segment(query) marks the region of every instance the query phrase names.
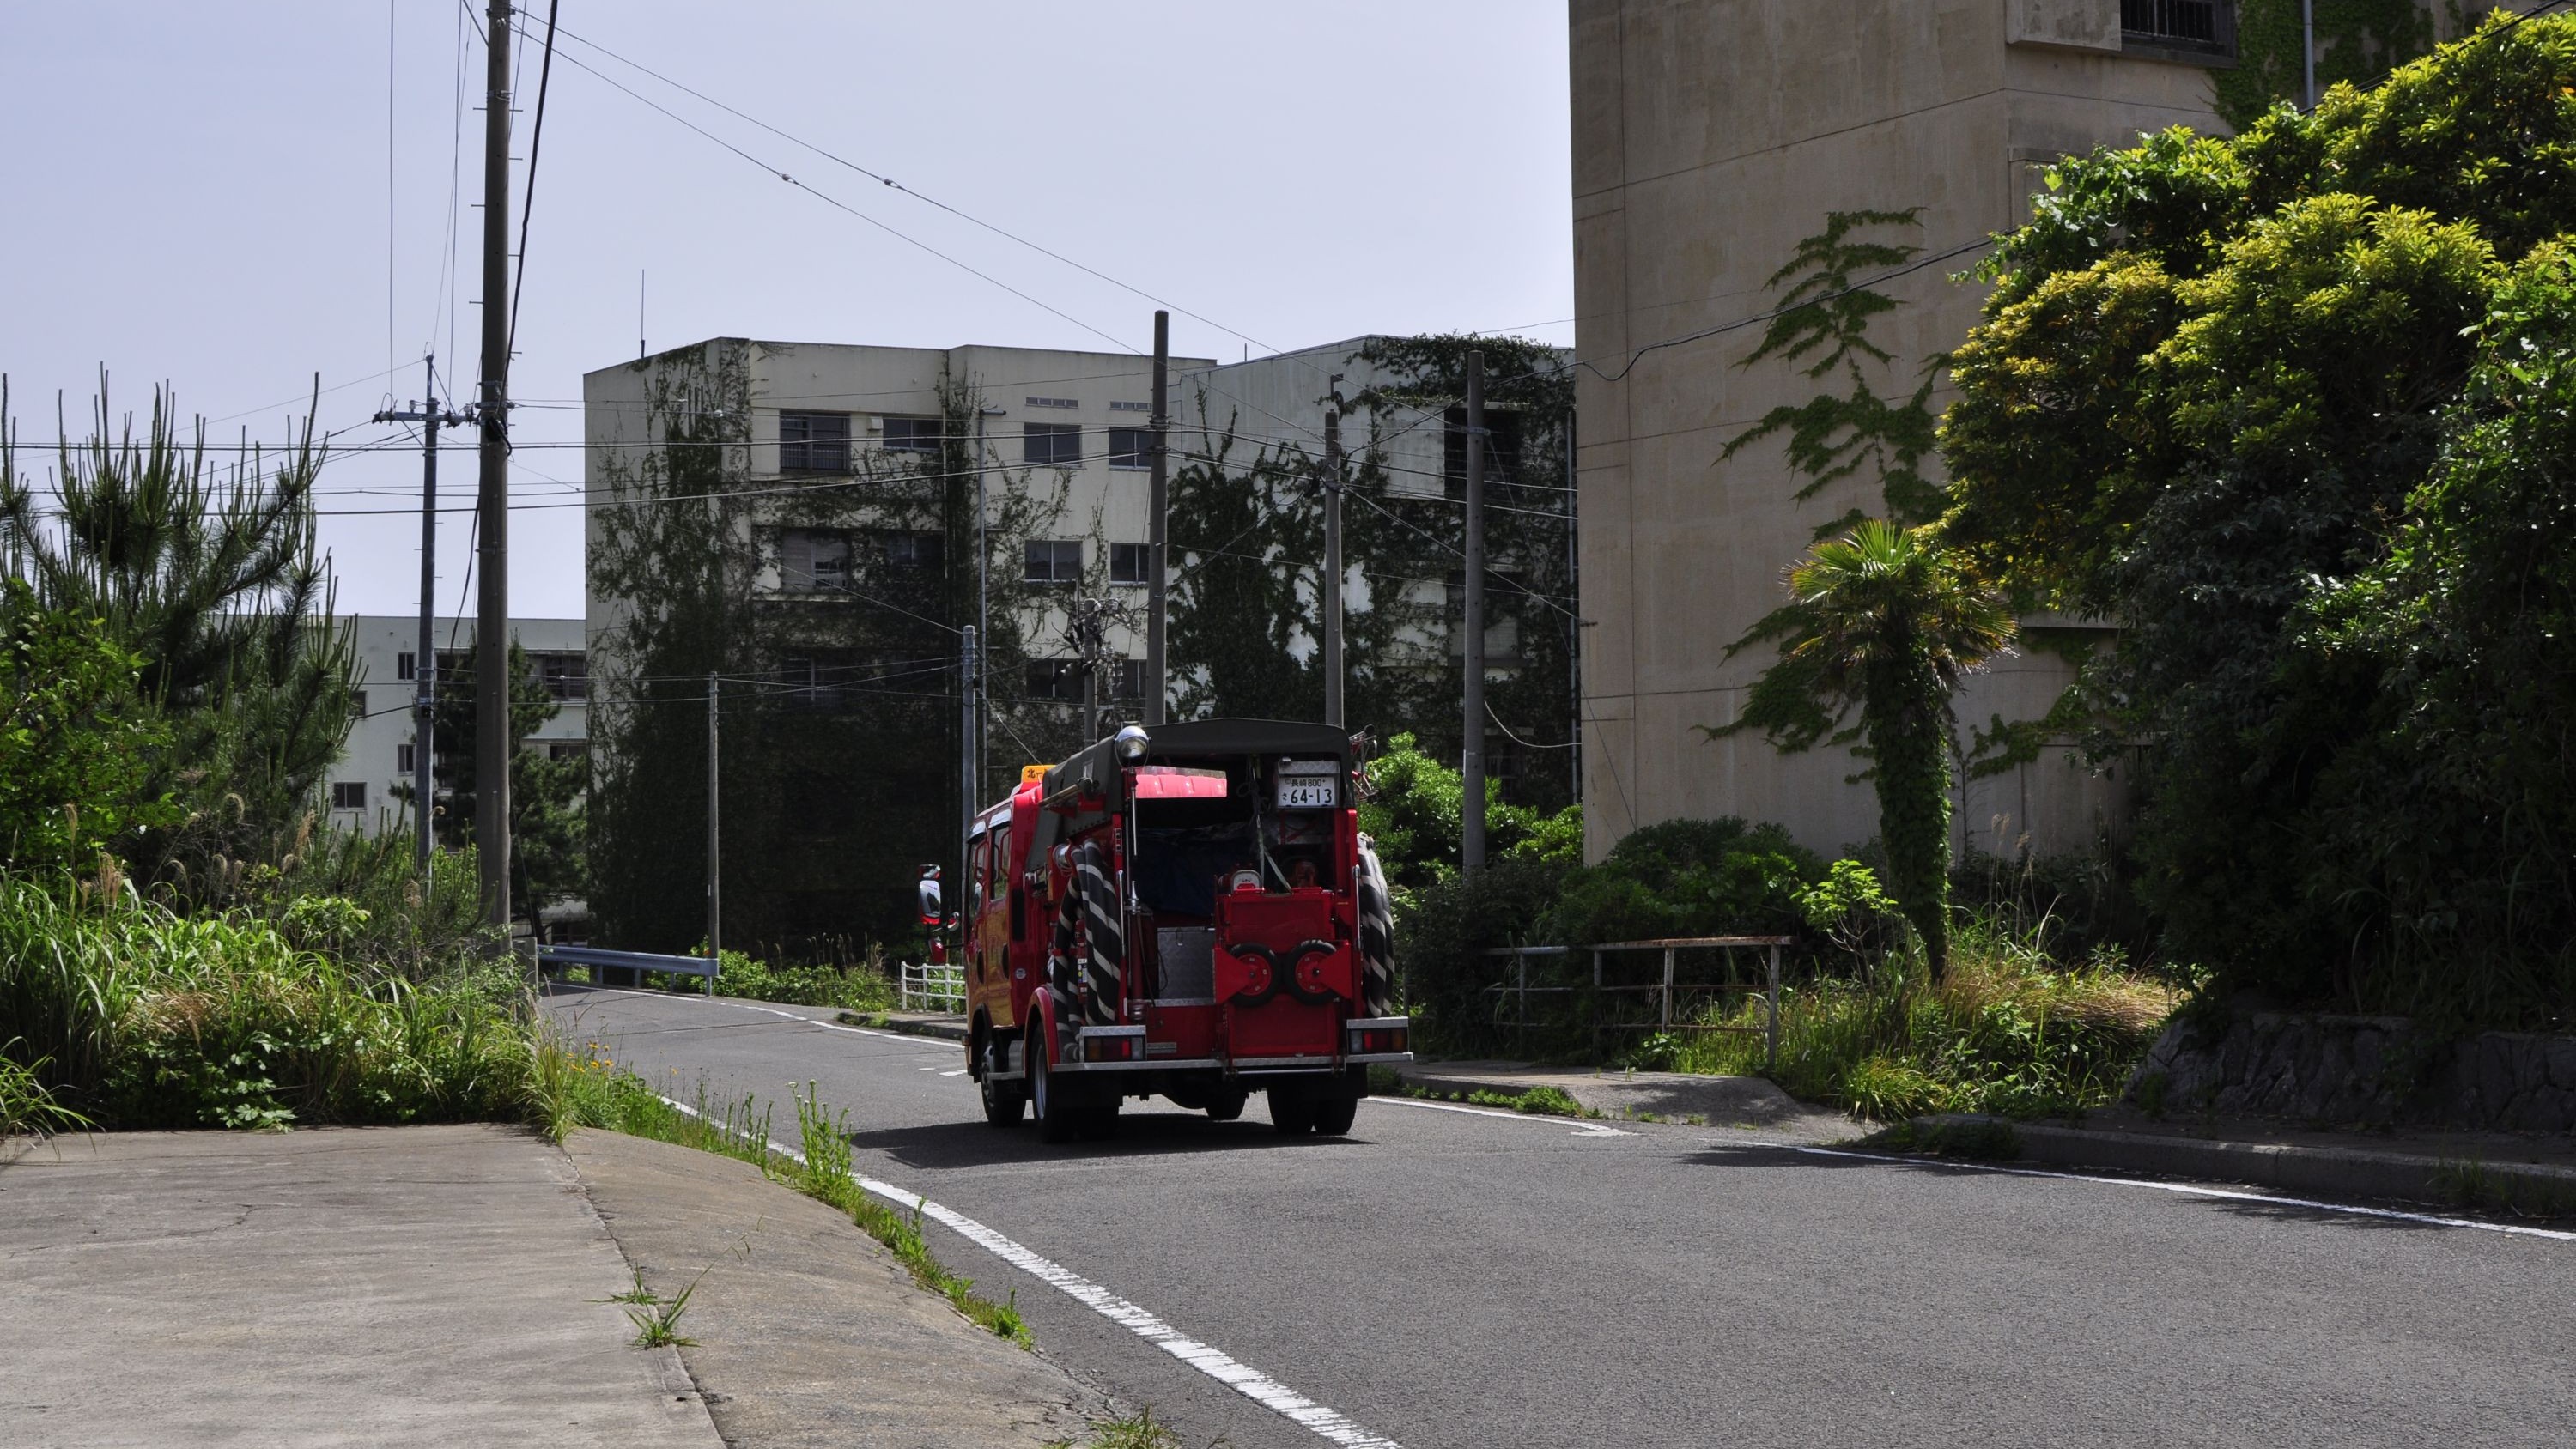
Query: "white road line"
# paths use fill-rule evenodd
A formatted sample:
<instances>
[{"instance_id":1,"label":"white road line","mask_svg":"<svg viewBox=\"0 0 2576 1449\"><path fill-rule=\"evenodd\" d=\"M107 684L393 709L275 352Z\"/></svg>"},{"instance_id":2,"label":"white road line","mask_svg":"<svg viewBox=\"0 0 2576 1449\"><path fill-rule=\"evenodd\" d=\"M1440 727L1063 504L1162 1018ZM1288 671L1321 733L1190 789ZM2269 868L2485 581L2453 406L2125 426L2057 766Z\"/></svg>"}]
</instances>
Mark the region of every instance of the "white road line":
<instances>
[{"instance_id":1,"label":"white road line","mask_svg":"<svg viewBox=\"0 0 2576 1449\"><path fill-rule=\"evenodd\" d=\"M1330 1441L1354 1449L1403 1449L1396 1440L1365 1430L1345 1416L1302 1395L1214 1347L1185 1336L1167 1322L971 1218L910 1191L874 1178L860 1177L859 1184L866 1191L930 1217L1232 1389ZM803 1154L770 1139L768 1147L802 1164ZM663 1102L690 1116L702 1115L686 1105L664 1096Z\"/></svg>"},{"instance_id":2,"label":"white road line","mask_svg":"<svg viewBox=\"0 0 2576 1449\"><path fill-rule=\"evenodd\" d=\"M944 1077L951 1078L966 1075L968 1069L961 1068L941 1071L938 1073Z\"/></svg>"},{"instance_id":3,"label":"white road line","mask_svg":"<svg viewBox=\"0 0 2576 1449\"><path fill-rule=\"evenodd\" d=\"M1570 1119L1542 1114L1529 1114L1401 1097L1373 1097L1365 1100L1377 1104L1436 1110L1484 1116L1513 1121L1540 1124L1562 1123ZM1635 1133L1594 1123L1583 1123L1569 1135L1590 1136L1631 1136Z\"/></svg>"},{"instance_id":4,"label":"white road line","mask_svg":"<svg viewBox=\"0 0 2576 1449\"><path fill-rule=\"evenodd\" d=\"M861 1185L868 1191L929 1216L1218 1381L1330 1441L1356 1449L1401 1449L1394 1440L1365 1430L1345 1416L1306 1397L1215 1348L1185 1336L1163 1320L984 1225L911 1192L871 1178L861 1178Z\"/></svg>"},{"instance_id":5,"label":"white road line","mask_svg":"<svg viewBox=\"0 0 2576 1449\"><path fill-rule=\"evenodd\" d=\"M1906 1165L1933 1165L1991 1173L2151 1189L2184 1196L2270 1205L2547 1239L2576 1242L2576 1232L2554 1230L2389 1209L2367 1207L2135 1178L2124 1178L1940 1159L1928 1159L1802 1146L1791 1149L1806 1154Z\"/></svg>"}]
</instances>

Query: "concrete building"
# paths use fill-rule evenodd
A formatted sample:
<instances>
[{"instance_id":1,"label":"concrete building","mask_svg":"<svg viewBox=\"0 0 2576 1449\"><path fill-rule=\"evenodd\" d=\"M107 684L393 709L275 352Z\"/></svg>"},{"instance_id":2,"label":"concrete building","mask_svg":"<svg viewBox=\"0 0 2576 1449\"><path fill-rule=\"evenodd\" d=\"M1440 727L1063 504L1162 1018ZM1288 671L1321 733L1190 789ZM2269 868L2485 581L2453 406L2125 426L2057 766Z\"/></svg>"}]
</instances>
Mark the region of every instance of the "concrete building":
<instances>
[{"instance_id":1,"label":"concrete building","mask_svg":"<svg viewBox=\"0 0 2576 1449\"><path fill-rule=\"evenodd\" d=\"M1870 379L1881 396L1909 396L1925 359L1955 345L1975 322L1984 289L1952 277L1973 266L1981 239L2018 226L2052 161L2176 124L2223 130L2212 105L2211 68L2231 65L2232 4L2214 0L1575 0L1570 11L1578 354L1592 365L1578 380L1588 853L1596 858L1637 826L1678 817L1740 816L1783 823L1810 848L1837 851L1877 833L1875 796L1839 747L1785 757L1752 733L1712 740L1695 727L1730 724L1770 651L1725 648L1782 600L1782 574L1820 527L1854 509L1883 512L1875 483L1838 483L1804 504L1777 438L1721 462L1722 451L1772 409L1838 386L1777 359L1743 367L1763 333L1751 320L1778 304L1769 280L1833 211L1919 211L1919 226L1875 232L1937 260L1880 288L1903 305L1879 318L1871 337L1897 358ZM2008 774L1964 785L1954 811L1960 842L2000 851L2078 852L2119 823L2119 782L2090 774L2063 744ZM1962 727L2040 718L2072 675L2060 658L2027 650L1975 679L1957 703Z\"/></svg>"},{"instance_id":2,"label":"concrete building","mask_svg":"<svg viewBox=\"0 0 2576 1449\"><path fill-rule=\"evenodd\" d=\"M407 827L408 809L392 787L413 781L418 628L417 616L359 616L345 620L354 632L363 711L352 725L341 758L328 775L332 824L368 834ZM513 621L512 631L560 709L557 715L521 746L559 758L588 750L588 680L582 620L530 618ZM459 620L439 619L434 626L441 681L460 675L477 631L471 616Z\"/></svg>"}]
</instances>

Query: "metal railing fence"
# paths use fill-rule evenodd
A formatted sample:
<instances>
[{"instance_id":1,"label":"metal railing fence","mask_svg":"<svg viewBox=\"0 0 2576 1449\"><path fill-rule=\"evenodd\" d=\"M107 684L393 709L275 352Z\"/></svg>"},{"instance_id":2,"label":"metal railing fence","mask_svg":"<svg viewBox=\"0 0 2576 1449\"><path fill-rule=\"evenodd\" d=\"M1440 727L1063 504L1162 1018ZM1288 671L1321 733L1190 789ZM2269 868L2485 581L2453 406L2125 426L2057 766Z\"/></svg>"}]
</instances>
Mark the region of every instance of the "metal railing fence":
<instances>
[{"instance_id":1,"label":"metal railing fence","mask_svg":"<svg viewBox=\"0 0 2576 1449\"><path fill-rule=\"evenodd\" d=\"M1765 1039L1766 1066L1777 1068L1782 950L1797 940L1788 936L1723 936L1602 943L1588 948L1592 966L1590 984L1530 985L1531 958L1571 956L1575 948L1563 946L1514 946L1488 949L1485 956L1511 959L1516 977L1486 989L1495 995L1495 1027L1506 1004L1517 1004L1512 1025L1524 1041L1530 1024L1530 996L1588 995L1584 1016L1597 1048L1601 1035L1615 1031L1760 1033ZM1755 989L1734 970L1734 952L1742 948L1764 952L1765 972L1758 992L1765 1005L1761 1027L1676 1020L1676 1001L1697 994L1716 996ZM1605 956L1648 951L1661 953L1660 977L1646 983L1605 980ZM1683 982L1676 977L1679 952L1700 949L1720 949L1727 964L1727 980L1720 982ZM1600 1020L1604 1005L1630 994L1653 994L1657 1011L1654 1021Z\"/></svg>"},{"instance_id":2,"label":"metal railing fence","mask_svg":"<svg viewBox=\"0 0 2576 1449\"><path fill-rule=\"evenodd\" d=\"M905 1011L940 1011L962 1013L965 1009L965 980L962 966L958 964L919 963L904 961L898 967L898 1007Z\"/></svg>"}]
</instances>

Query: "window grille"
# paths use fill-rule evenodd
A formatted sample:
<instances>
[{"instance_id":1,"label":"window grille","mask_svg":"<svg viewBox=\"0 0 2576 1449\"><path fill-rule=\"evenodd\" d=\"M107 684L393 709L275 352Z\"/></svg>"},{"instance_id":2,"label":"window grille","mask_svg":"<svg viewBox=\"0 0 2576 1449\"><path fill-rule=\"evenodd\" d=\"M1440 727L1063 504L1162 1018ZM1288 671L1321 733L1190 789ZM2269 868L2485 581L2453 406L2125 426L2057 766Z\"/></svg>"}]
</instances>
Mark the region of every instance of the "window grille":
<instances>
[{"instance_id":1,"label":"window grille","mask_svg":"<svg viewBox=\"0 0 2576 1449\"><path fill-rule=\"evenodd\" d=\"M2228 19L2221 0L2122 0L2122 28L2128 36L2155 42L2213 48L2221 46L2229 38L2224 25Z\"/></svg>"},{"instance_id":2,"label":"window grille","mask_svg":"<svg viewBox=\"0 0 2576 1449\"><path fill-rule=\"evenodd\" d=\"M779 470L783 473L809 472L846 473L850 466L850 416L844 413L781 412L779 416L780 442Z\"/></svg>"}]
</instances>

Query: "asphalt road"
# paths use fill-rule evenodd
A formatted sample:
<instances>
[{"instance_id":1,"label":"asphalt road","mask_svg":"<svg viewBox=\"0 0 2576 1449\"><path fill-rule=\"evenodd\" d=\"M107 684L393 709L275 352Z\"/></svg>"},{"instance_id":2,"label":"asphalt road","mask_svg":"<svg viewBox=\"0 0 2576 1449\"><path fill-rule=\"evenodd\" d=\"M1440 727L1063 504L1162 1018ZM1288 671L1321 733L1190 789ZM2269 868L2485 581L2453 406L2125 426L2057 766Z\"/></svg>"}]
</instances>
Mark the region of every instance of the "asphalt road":
<instances>
[{"instance_id":1,"label":"asphalt road","mask_svg":"<svg viewBox=\"0 0 2576 1449\"><path fill-rule=\"evenodd\" d=\"M1210 1375L1202 1346L1322 1407L1308 1416L1348 1441L1443 1446L1958 1445L2568 1445L2576 1427L2576 1242L2177 1194L2146 1186L1821 1155L1724 1129L1642 1124L1616 1136L1558 1119L1484 1115L1372 1100L1346 1140L1277 1138L1258 1098L1237 1124L1132 1100L1117 1140L1055 1148L984 1125L956 1044L821 1026L831 1012L574 989L549 1004L582 1035L676 1096L753 1094L780 1104L780 1141L792 1140L791 1083L849 1111L858 1170L972 1219L1195 1341L1164 1347L948 1227L930 1228L937 1253L995 1297L1014 1292L1045 1352L1177 1426L1186 1445L1308 1449L1332 1441Z\"/></svg>"}]
</instances>

